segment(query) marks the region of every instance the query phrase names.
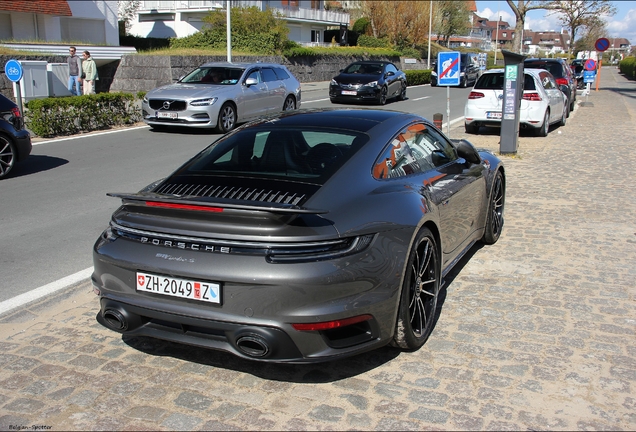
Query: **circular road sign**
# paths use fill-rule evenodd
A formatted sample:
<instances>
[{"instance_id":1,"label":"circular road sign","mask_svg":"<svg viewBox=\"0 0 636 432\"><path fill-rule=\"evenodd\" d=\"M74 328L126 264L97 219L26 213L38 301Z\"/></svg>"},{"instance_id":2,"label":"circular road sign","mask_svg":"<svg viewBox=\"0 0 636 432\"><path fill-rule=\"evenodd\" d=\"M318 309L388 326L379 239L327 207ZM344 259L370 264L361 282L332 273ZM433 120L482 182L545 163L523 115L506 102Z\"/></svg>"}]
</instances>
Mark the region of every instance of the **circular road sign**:
<instances>
[{"instance_id":1,"label":"circular road sign","mask_svg":"<svg viewBox=\"0 0 636 432\"><path fill-rule=\"evenodd\" d=\"M610 45L610 41L606 38L599 38L595 43L595 47L597 51L603 52L607 50L608 49Z\"/></svg>"},{"instance_id":2,"label":"circular road sign","mask_svg":"<svg viewBox=\"0 0 636 432\"><path fill-rule=\"evenodd\" d=\"M5 73L8 79L13 82L19 82L23 75L23 69L21 65L17 60L11 59L5 65Z\"/></svg>"},{"instance_id":3,"label":"circular road sign","mask_svg":"<svg viewBox=\"0 0 636 432\"><path fill-rule=\"evenodd\" d=\"M592 59L587 59L589 60L586 60L584 65L584 69L588 71L592 71L596 70L596 61Z\"/></svg>"}]
</instances>

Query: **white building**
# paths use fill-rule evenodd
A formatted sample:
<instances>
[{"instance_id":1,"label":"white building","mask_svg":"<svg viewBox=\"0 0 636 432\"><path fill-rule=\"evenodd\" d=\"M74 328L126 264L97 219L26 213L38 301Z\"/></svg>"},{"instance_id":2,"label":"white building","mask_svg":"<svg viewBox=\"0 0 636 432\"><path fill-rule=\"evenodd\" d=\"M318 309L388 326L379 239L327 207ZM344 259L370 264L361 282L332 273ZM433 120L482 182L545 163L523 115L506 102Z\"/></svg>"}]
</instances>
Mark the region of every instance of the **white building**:
<instances>
[{"instance_id":1,"label":"white building","mask_svg":"<svg viewBox=\"0 0 636 432\"><path fill-rule=\"evenodd\" d=\"M164 38L189 36L201 30L204 23L202 19L207 15L210 10L225 9L228 1L222 0L164 0L162 1L141 1L136 20L132 23L130 34L141 37L153 37ZM324 0L231 0L231 7L248 7L255 6L264 11L270 7L283 15L290 30L289 39L305 45L321 45L324 41L324 31L333 26L348 25L350 17L348 13L325 10Z\"/></svg>"},{"instance_id":2,"label":"white building","mask_svg":"<svg viewBox=\"0 0 636 432\"><path fill-rule=\"evenodd\" d=\"M58 0L33 0L29 1L0 1L0 39L20 41L24 40L32 42L38 40L44 40L48 42L66 42L71 41L82 42L88 45L100 45L119 46L119 40L117 6L117 0L72 1Z\"/></svg>"}]
</instances>

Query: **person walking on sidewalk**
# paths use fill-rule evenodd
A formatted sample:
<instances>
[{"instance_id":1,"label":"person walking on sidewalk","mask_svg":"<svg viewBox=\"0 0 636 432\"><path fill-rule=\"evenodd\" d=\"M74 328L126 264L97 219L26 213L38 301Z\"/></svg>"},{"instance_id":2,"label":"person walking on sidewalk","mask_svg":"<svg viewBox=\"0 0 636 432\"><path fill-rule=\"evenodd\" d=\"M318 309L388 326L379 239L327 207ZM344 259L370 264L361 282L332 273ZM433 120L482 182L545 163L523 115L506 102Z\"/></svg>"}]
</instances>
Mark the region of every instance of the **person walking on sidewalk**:
<instances>
[{"instance_id":1,"label":"person walking on sidewalk","mask_svg":"<svg viewBox=\"0 0 636 432\"><path fill-rule=\"evenodd\" d=\"M80 85L81 80L80 76L82 71L82 67L81 60L76 54L76 47L72 46L69 49L69 54L71 54L67 57L68 71L69 69L68 89L72 95L76 96L81 94Z\"/></svg>"},{"instance_id":2,"label":"person walking on sidewalk","mask_svg":"<svg viewBox=\"0 0 636 432\"><path fill-rule=\"evenodd\" d=\"M83 94L86 95L91 94L95 94L95 81L98 80L97 69L95 62L90 56L90 52L86 50L83 53L82 69L83 73Z\"/></svg>"}]
</instances>

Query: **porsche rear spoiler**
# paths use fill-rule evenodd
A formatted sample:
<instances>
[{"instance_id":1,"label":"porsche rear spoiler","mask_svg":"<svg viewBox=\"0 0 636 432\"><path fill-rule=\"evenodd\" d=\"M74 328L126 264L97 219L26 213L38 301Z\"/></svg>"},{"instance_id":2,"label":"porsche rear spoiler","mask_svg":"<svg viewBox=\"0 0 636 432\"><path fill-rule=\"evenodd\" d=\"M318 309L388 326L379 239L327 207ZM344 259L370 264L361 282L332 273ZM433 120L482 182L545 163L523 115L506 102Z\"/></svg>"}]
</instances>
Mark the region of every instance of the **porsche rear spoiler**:
<instances>
[{"instance_id":1,"label":"porsche rear spoiler","mask_svg":"<svg viewBox=\"0 0 636 432\"><path fill-rule=\"evenodd\" d=\"M277 203L266 203L269 205L249 204L245 204L234 201L219 199L212 201L198 197L184 197L180 198L172 197L167 197L151 193L107 193L107 195L113 197L121 199L124 205L136 205L150 207L159 207L186 210L220 212L226 210L237 210L242 211L276 213L288 215L301 214L326 214L329 210L311 209L289 204Z\"/></svg>"}]
</instances>

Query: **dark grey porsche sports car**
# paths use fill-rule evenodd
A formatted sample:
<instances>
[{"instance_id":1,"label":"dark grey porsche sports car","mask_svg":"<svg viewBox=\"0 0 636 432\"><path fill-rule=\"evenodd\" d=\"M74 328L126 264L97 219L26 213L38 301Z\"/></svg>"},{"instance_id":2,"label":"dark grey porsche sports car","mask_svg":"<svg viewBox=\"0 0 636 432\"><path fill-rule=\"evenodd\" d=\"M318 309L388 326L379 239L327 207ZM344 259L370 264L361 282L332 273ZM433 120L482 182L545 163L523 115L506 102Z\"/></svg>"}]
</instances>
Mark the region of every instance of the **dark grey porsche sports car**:
<instances>
[{"instance_id":1,"label":"dark grey porsche sports car","mask_svg":"<svg viewBox=\"0 0 636 432\"><path fill-rule=\"evenodd\" d=\"M343 110L292 111L246 125L225 135L168 176L136 193L109 194L123 201L94 247L93 285L102 305L96 319L104 326L127 335L141 335L226 351L244 358L270 362L319 362L352 355L390 344L406 350L420 349L433 329L438 295L444 276L475 242L495 243L502 232L505 191L504 167L499 159L489 152L476 150L467 140L449 140L427 120L415 115L391 111Z\"/></svg>"}]
</instances>

